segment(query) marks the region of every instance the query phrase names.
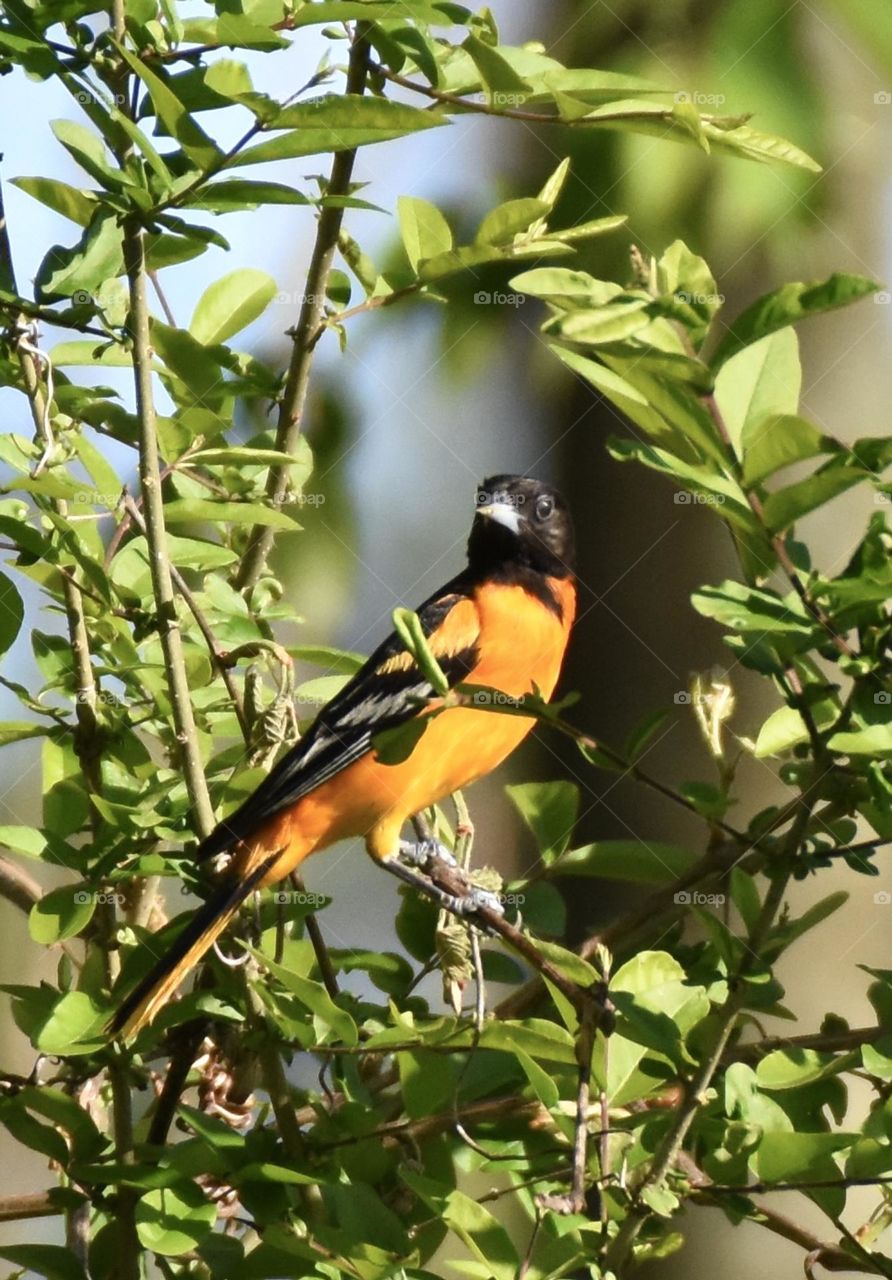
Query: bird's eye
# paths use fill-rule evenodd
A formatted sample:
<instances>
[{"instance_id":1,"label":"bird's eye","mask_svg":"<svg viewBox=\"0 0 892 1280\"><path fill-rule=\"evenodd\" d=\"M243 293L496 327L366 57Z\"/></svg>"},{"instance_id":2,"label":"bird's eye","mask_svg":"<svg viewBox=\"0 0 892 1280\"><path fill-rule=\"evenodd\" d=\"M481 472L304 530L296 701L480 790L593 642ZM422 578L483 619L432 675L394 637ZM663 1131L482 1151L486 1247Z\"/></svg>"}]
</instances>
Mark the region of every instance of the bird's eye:
<instances>
[{"instance_id":1,"label":"bird's eye","mask_svg":"<svg viewBox=\"0 0 892 1280\"><path fill-rule=\"evenodd\" d=\"M537 521L543 522L550 518L553 513L554 507L554 503L552 498L548 496L543 496L537 499L535 510L535 514Z\"/></svg>"}]
</instances>

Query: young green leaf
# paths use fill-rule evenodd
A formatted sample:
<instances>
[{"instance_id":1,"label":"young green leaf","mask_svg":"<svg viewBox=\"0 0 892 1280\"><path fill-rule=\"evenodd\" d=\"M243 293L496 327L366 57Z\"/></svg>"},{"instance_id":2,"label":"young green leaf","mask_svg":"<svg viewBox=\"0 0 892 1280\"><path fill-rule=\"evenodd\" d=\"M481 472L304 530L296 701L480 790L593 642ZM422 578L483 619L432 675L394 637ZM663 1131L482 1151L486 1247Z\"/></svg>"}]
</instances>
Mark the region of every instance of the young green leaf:
<instances>
[{"instance_id":1,"label":"young green leaf","mask_svg":"<svg viewBox=\"0 0 892 1280\"><path fill-rule=\"evenodd\" d=\"M276 281L266 273L252 268L243 268L226 274L208 286L196 305L189 327L192 336L203 346L212 346L225 342L260 316L277 294Z\"/></svg>"},{"instance_id":2,"label":"young green leaf","mask_svg":"<svg viewBox=\"0 0 892 1280\"><path fill-rule=\"evenodd\" d=\"M452 233L445 218L438 208L426 200L402 195L398 201L398 208L401 238L412 268L416 270L421 262L451 249L453 245Z\"/></svg>"},{"instance_id":3,"label":"young green leaf","mask_svg":"<svg viewBox=\"0 0 892 1280\"><path fill-rule=\"evenodd\" d=\"M835 273L824 281L809 283L790 283L760 298L732 322L712 358L712 367L717 370L730 358L745 347L804 318L844 306L875 293L879 287L875 282L860 276Z\"/></svg>"}]
</instances>

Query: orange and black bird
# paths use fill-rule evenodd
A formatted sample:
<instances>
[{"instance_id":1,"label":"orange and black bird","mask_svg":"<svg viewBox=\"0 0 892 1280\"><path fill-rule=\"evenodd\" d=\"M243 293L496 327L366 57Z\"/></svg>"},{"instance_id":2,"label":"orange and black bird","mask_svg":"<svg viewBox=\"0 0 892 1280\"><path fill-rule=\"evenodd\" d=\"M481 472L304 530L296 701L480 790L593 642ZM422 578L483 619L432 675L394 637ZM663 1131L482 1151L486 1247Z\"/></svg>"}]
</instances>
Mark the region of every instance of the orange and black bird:
<instances>
[{"instance_id":1,"label":"orange and black bird","mask_svg":"<svg viewBox=\"0 0 892 1280\"><path fill-rule=\"evenodd\" d=\"M417 871L427 857L424 847L400 840L408 819L495 769L531 731L535 719L462 705L448 707L430 720L408 757L396 765L381 762L375 748L375 735L442 707L442 701L398 636L392 633L321 712L299 741L280 760L256 790L201 843L198 859L230 854L225 882L197 912L155 967L125 1000L112 1022L113 1032L130 1036L146 1025L221 933L251 892L280 881L312 854L342 839L362 836L373 860L442 901L445 896ZM537 690L547 699L555 688L575 614L574 534L567 506L556 490L534 479L496 474L479 486L464 570L424 602L417 613L428 644L451 687L465 682L497 689L513 700ZM481 898L448 902L449 907L472 911Z\"/></svg>"}]
</instances>

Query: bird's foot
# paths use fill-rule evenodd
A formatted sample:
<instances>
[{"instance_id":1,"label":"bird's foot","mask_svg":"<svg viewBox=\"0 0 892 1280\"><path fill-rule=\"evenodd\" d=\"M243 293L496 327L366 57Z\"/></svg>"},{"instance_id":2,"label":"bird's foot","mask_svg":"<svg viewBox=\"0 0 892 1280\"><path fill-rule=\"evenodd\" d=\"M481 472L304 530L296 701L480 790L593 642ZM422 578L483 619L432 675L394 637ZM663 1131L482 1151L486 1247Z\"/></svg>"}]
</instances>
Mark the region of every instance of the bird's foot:
<instances>
[{"instance_id":1,"label":"bird's foot","mask_svg":"<svg viewBox=\"0 0 892 1280\"><path fill-rule=\"evenodd\" d=\"M433 859L438 859L451 866L456 866L456 861L451 851L441 842L431 838L420 840L416 842L401 840L398 855L401 860L411 866L425 870Z\"/></svg>"},{"instance_id":2,"label":"bird's foot","mask_svg":"<svg viewBox=\"0 0 892 1280\"><path fill-rule=\"evenodd\" d=\"M450 851L437 841L426 840L416 843L401 841L399 855L383 860L382 865L394 875L434 900L441 907L461 918L471 918L479 914L483 908L503 916L504 910L498 896L490 891L471 885L465 893L452 893L432 881L429 876L419 873L428 869L432 861L439 859L456 868L456 862Z\"/></svg>"}]
</instances>

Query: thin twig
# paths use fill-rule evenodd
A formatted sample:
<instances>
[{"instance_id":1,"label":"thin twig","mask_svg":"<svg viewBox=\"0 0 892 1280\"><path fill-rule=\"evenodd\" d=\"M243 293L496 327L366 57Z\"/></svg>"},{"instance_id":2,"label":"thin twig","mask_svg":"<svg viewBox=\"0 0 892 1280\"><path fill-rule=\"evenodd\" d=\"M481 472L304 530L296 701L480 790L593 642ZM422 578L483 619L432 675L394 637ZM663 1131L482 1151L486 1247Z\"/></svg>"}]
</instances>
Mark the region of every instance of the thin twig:
<instances>
[{"instance_id":1,"label":"thin twig","mask_svg":"<svg viewBox=\"0 0 892 1280\"><path fill-rule=\"evenodd\" d=\"M292 335L293 346L285 387L279 406L275 449L293 456L301 433L314 351L313 340L324 314L326 290L336 251L344 210L327 203L319 213L315 241L305 284L304 296L297 324ZM275 534L269 526L254 526L235 582L240 590L249 590L263 574ZM362 95L366 86L369 56L366 23L359 22L356 29L350 51L346 90L347 95ZM330 196L346 196L349 192L356 150L335 153L326 192ZM280 508L287 496L289 481L289 466L277 464L269 469L266 493L267 503L274 509Z\"/></svg>"},{"instance_id":2,"label":"thin twig","mask_svg":"<svg viewBox=\"0 0 892 1280\"><path fill-rule=\"evenodd\" d=\"M206 617L189 586L176 566L171 562L170 567L171 579L194 619L204 639L215 666L225 685L230 698L242 733L247 742L250 732L246 717L241 693L230 665L226 660ZM148 540L146 522L133 498L128 495L124 497L124 508L131 520Z\"/></svg>"},{"instance_id":3,"label":"thin twig","mask_svg":"<svg viewBox=\"0 0 892 1280\"><path fill-rule=\"evenodd\" d=\"M58 1202L58 1188L51 1188L45 1191L13 1195L0 1199L0 1222L5 1222L60 1215L66 1211L66 1206Z\"/></svg>"},{"instance_id":4,"label":"thin twig","mask_svg":"<svg viewBox=\"0 0 892 1280\"><path fill-rule=\"evenodd\" d=\"M166 675L171 701L178 752L197 828L202 835L209 833L214 823L214 815L205 777L190 694L172 580L170 557L167 542L155 416L149 314L146 293L147 271L143 228L135 221L127 220L124 234L125 259L130 293L130 326L133 336L133 360L140 447L140 475L145 515L145 534Z\"/></svg>"},{"instance_id":5,"label":"thin twig","mask_svg":"<svg viewBox=\"0 0 892 1280\"><path fill-rule=\"evenodd\" d=\"M770 1036L757 1041L736 1046L726 1054L725 1061L757 1063L769 1053L779 1050L784 1051L809 1050L829 1053L849 1051L874 1042L885 1033L882 1027L863 1027L845 1031L825 1034L820 1032L789 1037L781 1036Z\"/></svg>"},{"instance_id":6,"label":"thin twig","mask_svg":"<svg viewBox=\"0 0 892 1280\"><path fill-rule=\"evenodd\" d=\"M700 1110L705 1105L707 1091L721 1066L724 1055L746 1000L746 978L759 958L761 949L779 911L792 874L792 863L817 799L817 787L814 783L801 795L801 806L796 821L787 836L761 910L747 938L745 951L734 975L726 1003L717 1015L710 1046L705 1052L672 1124L656 1153L647 1173L637 1187L623 1223L605 1255L605 1266L620 1275L650 1212L645 1200L645 1193L660 1186L675 1163L690 1129Z\"/></svg>"}]
</instances>

